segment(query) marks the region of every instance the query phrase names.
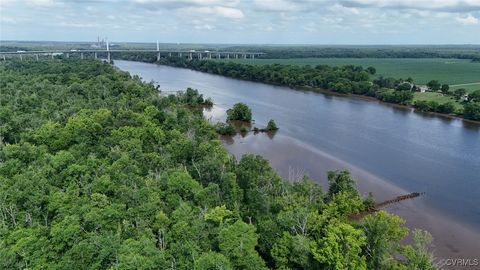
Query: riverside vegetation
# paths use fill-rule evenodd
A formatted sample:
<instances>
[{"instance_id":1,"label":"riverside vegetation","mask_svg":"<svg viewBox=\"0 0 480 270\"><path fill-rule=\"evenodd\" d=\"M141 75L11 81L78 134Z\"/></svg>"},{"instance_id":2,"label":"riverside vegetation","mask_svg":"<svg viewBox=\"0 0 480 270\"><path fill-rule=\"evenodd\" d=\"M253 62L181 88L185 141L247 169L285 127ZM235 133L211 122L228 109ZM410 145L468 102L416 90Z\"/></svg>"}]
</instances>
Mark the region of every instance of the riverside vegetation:
<instances>
[{"instance_id":1,"label":"riverside vegetation","mask_svg":"<svg viewBox=\"0 0 480 270\"><path fill-rule=\"evenodd\" d=\"M351 65L339 66L318 65L314 67L310 66L303 66L279 64L255 65L243 64L232 62L223 62L194 59L190 60L178 57L162 58L158 63L172 66L188 68L208 73L217 74L240 79L294 87L306 88L312 90L323 89L343 94L354 94L372 97L385 102L412 106L420 111L426 111L447 114L455 114L471 120L480 120L480 98L470 98L464 101L460 97L458 91L466 91L461 89L449 90L448 85L440 85L435 79L428 83L435 87L430 87L431 94L441 90L446 89L442 94L442 103L435 100L415 100L418 88L411 78L403 79L388 78L380 77L371 81L371 76L376 73L376 69L372 67L365 68ZM469 93L475 96L480 95L480 90Z\"/></svg>"},{"instance_id":2,"label":"riverside vegetation","mask_svg":"<svg viewBox=\"0 0 480 270\"><path fill-rule=\"evenodd\" d=\"M281 179L262 156L245 155L238 162L223 148L213 127L194 106L206 101L195 91L161 97L154 86L100 61L71 59L67 60L9 61L0 64L0 139L0 269L309 269L435 269L428 248L431 237L427 232L416 230L412 231L414 244L402 243L408 232L400 218L383 211L371 214L360 220L352 220L348 217L369 207L373 198L361 198L348 171L329 172L328 177L329 187L326 191L306 177L292 181Z\"/></svg>"}]
</instances>

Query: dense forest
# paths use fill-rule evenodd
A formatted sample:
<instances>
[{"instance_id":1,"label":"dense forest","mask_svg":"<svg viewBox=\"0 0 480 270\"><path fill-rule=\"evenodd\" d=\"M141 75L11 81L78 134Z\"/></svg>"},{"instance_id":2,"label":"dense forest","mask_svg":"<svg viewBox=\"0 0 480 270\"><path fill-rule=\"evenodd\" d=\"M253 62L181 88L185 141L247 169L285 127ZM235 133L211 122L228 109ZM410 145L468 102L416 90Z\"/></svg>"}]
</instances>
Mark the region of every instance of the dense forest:
<instances>
[{"instance_id":1,"label":"dense forest","mask_svg":"<svg viewBox=\"0 0 480 270\"><path fill-rule=\"evenodd\" d=\"M154 86L100 61L69 59L65 60L23 61L8 61L0 64L0 269L337 269L435 269L428 248L431 237L427 232L416 230L412 232L414 244L403 244L402 240L409 234L400 218L383 211L373 213L360 220L349 217L372 205L372 198L362 198L355 187L355 182L347 171L329 172L328 177L329 188L325 191L307 177L290 181L282 180L262 156L245 155L237 162L222 146L212 125L190 105L208 102L195 91L162 97ZM330 72L347 74L355 82L362 83L365 75L363 70L354 71L339 69Z\"/></svg>"}]
</instances>

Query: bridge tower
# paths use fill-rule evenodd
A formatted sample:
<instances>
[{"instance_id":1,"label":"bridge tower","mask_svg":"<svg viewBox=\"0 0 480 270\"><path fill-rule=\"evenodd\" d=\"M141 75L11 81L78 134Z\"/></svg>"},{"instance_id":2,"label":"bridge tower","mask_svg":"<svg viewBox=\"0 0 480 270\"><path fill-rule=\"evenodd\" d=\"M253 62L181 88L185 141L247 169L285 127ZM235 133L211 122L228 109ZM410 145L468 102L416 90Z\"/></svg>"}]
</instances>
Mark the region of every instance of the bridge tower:
<instances>
[{"instance_id":1,"label":"bridge tower","mask_svg":"<svg viewBox=\"0 0 480 270\"><path fill-rule=\"evenodd\" d=\"M107 59L110 64L111 61L111 56L109 48L109 42L107 38L106 42L107 50Z\"/></svg>"},{"instance_id":2,"label":"bridge tower","mask_svg":"<svg viewBox=\"0 0 480 270\"><path fill-rule=\"evenodd\" d=\"M157 61L160 61L161 56L160 53L159 46L159 42L157 39Z\"/></svg>"}]
</instances>

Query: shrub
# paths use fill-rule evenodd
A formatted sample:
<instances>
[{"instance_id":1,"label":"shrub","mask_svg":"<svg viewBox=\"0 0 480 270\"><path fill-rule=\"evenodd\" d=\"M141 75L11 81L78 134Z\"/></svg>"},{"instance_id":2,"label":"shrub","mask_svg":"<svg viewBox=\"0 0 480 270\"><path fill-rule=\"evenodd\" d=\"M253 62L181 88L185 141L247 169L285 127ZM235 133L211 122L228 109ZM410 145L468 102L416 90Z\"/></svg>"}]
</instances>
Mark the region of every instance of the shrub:
<instances>
[{"instance_id":1,"label":"shrub","mask_svg":"<svg viewBox=\"0 0 480 270\"><path fill-rule=\"evenodd\" d=\"M270 131L276 130L279 128L276 125L276 124L273 119L270 119L267 125L267 130Z\"/></svg>"},{"instance_id":2,"label":"shrub","mask_svg":"<svg viewBox=\"0 0 480 270\"><path fill-rule=\"evenodd\" d=\"M246 104L242 103L238 103L233 106L233 108L227 110L227 120L231 121L234 120L242 121L251 122L252 118L252 114L251 110Z\"/></svg>"}]
</instances>

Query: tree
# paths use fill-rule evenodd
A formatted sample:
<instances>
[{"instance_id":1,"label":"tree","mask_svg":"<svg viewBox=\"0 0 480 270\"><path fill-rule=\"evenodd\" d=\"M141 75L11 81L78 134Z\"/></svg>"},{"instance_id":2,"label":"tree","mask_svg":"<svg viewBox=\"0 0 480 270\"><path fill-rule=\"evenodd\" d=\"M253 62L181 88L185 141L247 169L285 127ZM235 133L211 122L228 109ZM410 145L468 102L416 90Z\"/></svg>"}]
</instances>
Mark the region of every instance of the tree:
<instances>
[{"instance_id":1,"label":"tree","mask_svg":"<svg viewBox=\"0 0 480 270\"><path fill-rule=\"evenodd\" d=\"M412 85L410 83L406 82L399 84L396 88L396 90L401 91L410 91L412 89Z\"/></svg>"},{"instance_id":2,"label":"tree","mask_svg":"<svg viewBox=\"0 0 480 270\"><path fill-rule=\"evenodd\" d=\"M436 80L432 80L428 82L427 85L432 91L437 91L439 90L441 86L439 82Z\"/></svg>"},{"instance_id":3,"label":"tree","mask_svg":"<svg viewBox=\"0 0 480 270\"><path fill-rule=\"evenodd\" d=\"M442 84L441 86L441 90L444 95L448 94L448 92L450 88L448 84Z\"/></svg>"},{"instance_id":4,"label":"tree","mask_svg":"<svg viewBox=\"0 0 480 270\"><path fill-rule=\"evenodd\" d=\"M278 130L278 126L277 128L276 124L273 119L271 119L268 121L267 128L265 128L269 131L271 131Z\"/></svg>"},{"instance_id":5,"label":"tree","mask_svg":"<svg viewBox=\"0 0 480 270\"><path fill-rule=\"evenodd\" d=\"M351 176L349 171L344 170L342 171L329 171L327 175L328 180L329 184L329 189L328 193L330 197L341 192L356 192L356 188L355 187L356 183L355 181Z\"/></svg>"},{"instance_id":6,"label":"tree","mask_svg":"<svg viewBox=\"0 0 480 270\"><path fill-rule=\"evenodd\" d=\"M203 253L195 262L194 266L194 270L231 270L233 269L229 260L223 255L222 254L211 251L209 252Z\"/></svg>"},{"instance_id":7,"label":"tree","mask_svg":"<svg viewBox=\"0 0 480 270\"><path fill-rule=\"evenodd\" d=\"M468 101L470 102L474 101L476 102L480 102L480 90L478 90L471 92L468 96Z\"/></svg>"},{"instance_id":8,"label":"tree","mask_svg":"<svg viewBox=\"0 0 480 270\"><path fill-rule=\"evenodd\" d=\"M463 88L458 88L460 89L455 89L454 91L454 95L457 100L460 100L458 99L463 98L466 93L466 90Z\"/></svg>"},{"instance_id":9,"label":"tree","mask_svg":"<svg viewBox=\"0 0 480 270\"><path fill-rule=\"evenodd\" d=\"M473 120L480 120L480 102L470 102L464 105L464 111L463 113L465 118Z\"/></svg>"},{"instance_id":10,"label":"tree","mask_svg":"<svg viewBox=\"0 0 480 270\"><path fill-rule=\"evenodd\" d=\"M234 120L250 122L252 119L252 114L251 110L246 104L242 103L236 103L233 107L233 108L227 110L227 120L231 121Z\"/></svg>"},{"instance_id":11,"label":"tree","mask_svg":"<svg viewBox=\"0 0 480 270\"><path fill-rule=\"evenodd\" d=\"M369 74L374 75L376 74L376 69L375 68L370 66L371 67L367 67L367 69L365 70L367 70Z\"/></svg>"},{"instance_id":12,"label":"tree","mask_svg":"<svg viewBox=\"0 0 480 270\"><path fill-rule=\"evenodd\" d=\"M364 218L361 223L360 226L366 237L365 252L367 264L367 269L378 269L376 270L390 269L392 264L396 261L394 255L401 249L400 241L408 234L408 230L406 228L402 228L404 221L397 216L392 215L384 211L380 211Z\"/></svg>"},{"instance_id":13,"label":"tree","mask_svg":"<svg viewBox=\"0 0 480 270\"><path fill-rule=\"evenodd\" d=\"M364 255L362 255L362 249L365 244L365 238L362 234L362 231L355 228L348 224L333 220L324 228L324 236L320 239L311 243L312 256L323 265L325 266L324 269L339 270L347 270L351 269L364 270L366 269L366 260Z\"/></svg>"},{"instance_id":14,"label":"tree","mask_svg":"<svg viewBox=\"0 0 480 270\"><path fill-rule=\"evenodd\" d=\"M284 232L282 238L277 241L271 251L273 259L274 258L277 269L313 269L318 268L318 264L316 268L312 259L310 248L310 241L307 236L299 235L292 235L288 232Z\"/></svg>"},{"instance_id":15,"label":"tree","mask_svg":"<svg viewBox=\"0 0 480 270\"><path fill-rule=\"evenodd\" d=\"M229 258L232 263L232 266L236 269L266 269L265 265L255 249L257 243L258 237L255 232L255 228L252 224L247 224L239 220L233 224L222 229L219 236L219 246L222 254Z\"/></svg>"},{"instance_id":16,"label":"tree","mask_svg":"<svg viewBox=\"0 0 480 270\"><path fill-rule=\"evenodd\" d=\"M454 112L455 108L455 104L454 106L453 102L448 102L438 105L437 109L436 111L440 113L446 113L446 114Z\"/></svg>"},{"instance_id":17,"label":"tree","mask_svg":"<svg viewBox=\"0 0 480 270\"><path fill-rule=\"evenodd\" d=\"M437 269L433 261L433 257L429 251L429 247L433 239L430 233L426 231L415 229L413 233L414 244L405 247L402 253L406 258L406 265L407 269L429 270L433 270Z\"/></svg>"}]
</instances>

